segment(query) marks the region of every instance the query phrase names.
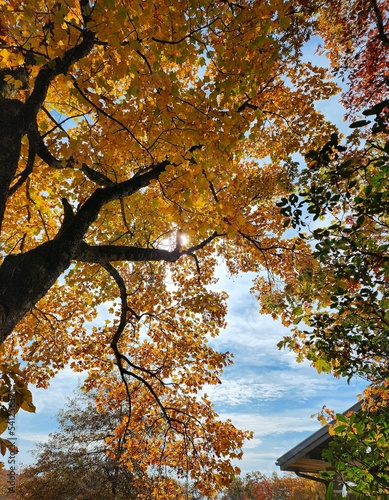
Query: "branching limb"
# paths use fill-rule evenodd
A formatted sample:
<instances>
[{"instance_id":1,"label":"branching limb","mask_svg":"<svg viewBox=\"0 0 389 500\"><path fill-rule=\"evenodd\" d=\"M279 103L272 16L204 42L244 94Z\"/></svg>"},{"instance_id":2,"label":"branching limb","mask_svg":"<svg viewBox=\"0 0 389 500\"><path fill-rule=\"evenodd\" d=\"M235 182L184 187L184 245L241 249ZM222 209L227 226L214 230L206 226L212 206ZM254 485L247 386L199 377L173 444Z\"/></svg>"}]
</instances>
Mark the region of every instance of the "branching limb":
<instances>
[{"instance_id":1,"label":"branching limb","mask_svg":"<svg viewBox=\"0 0 389 500\"><path fill-rule=\"evenodd\" d=\"M115 186L116 183L100 172L97 171L91 168L83 162L81 170L87 176L89 180L91 180L97 184L104 187Z\"/></svg>"},{"instance_id":2,"label":"branching limb","mask_svg":"<svg viewBox=\"0 0 389 500\"><path fill-rule=\"evenodd\" d=\"M114 261L157 261L176 262L181 256L192 256L211 242L220 235L215 232L200 243L185 250L181 250L179 245L174 250L170 251L162 249L148 248L143 248L130 246L110 245L92 246L83 242L79 247L74 259L81 262L106 263Z\"/></svg>"},{"instance_id":3,"label":"branching limb","mask_svg":"<svg viewBox=\"0 0 389 500\"><path fill-rule=\"evenodd\" d=\"M120 321L113 338L111 342L111 348L113 349L119 371L126 390L127 398L129 406L129 415L131 415L131 395L122 365L120 356L121 356L117 345L123 332L127 322L127 292L125 283L119 272L110 264L106 262L103 266L115 281L119 288L121 303L121 310Z\"/></svg>"},{"instance_id":4,"label":"branching limb","mask_svg":"<svg viewBox=\"0 0 389 500\"><path fill-rule=\"evenodd\" d=\"M34 88L31 94L24 105L24 116L27 129L35 119L45 99L51 82L60 74L66 74L69 69L73 64L82 59L90 52L94 44L95 34L89 30L84 30L81 43L65 52L63 58L56 58L50 65L46 65L41 69L36 78Z\"/></svg>"},{"instance_id":5,"label":"branching limb","mask_svg":"<svg viewBox=\"0 0 389 500\"><path fill-rule=\"evenodd\" d=\"M21 173L17 181L10 187L9 192L9 196L12 196L26 181L32 172L36 156L36 149L32 143L30 142L29 146L28 157L25 169Z\"/></svg>"},{"instance_id":6,"label":"branching limb","mask_svg":"<svg viewBox=\"0 0 389 500\"><path fill-rule=\"evenodd\" d=\"M64 168L64 165L52 155L39 133L37 123L36 125L36 121L31 127L27 134L30 144L34 149L39 157L50 166L56 169L60 169Z\"/></svg>"},{"instance_id":7,"label":"branching limb","mask_svg":"<svg viewBox=\"0 0 389 500\"><path fill-rule=\"evenodd\" d=\"M63 233L65 232L72 222L74 218L74 214L73 209L69 202L68 202L66 198L62 198L61 202L62 202L63 207L64 211L64 217L62 222L61 227L54 239L60 239Z\"/></svg>"},{"instance_id":8,"label":"branching limb","mask_svg":"<svg viewBox=\"0 0 389 500\"><path fill-rule=\"evenodd\" d=\"M128 295L126 285L120 273L109 263L101 264L114 280L119 288L121 307L120 320L111 342L111 347L114 353L121 378L125 386L131 415L131 395L127 379L128 376L140 382L149 391L159 408L161 413L159 418L163 418L168 426L166 433L172 430L182 435L184 439L186 451L190 442L194 450L196 450L196 444L188 433L187 427L189 420L193 420L201 427L203 427L202 422L194 415L174 407L164 405L160 397L157 393L152 384L148 379L157 380L162 388L166 385L162 379L158 376L158 370L150 370L134 364L123 354L119 350L118 344L125 329L128 319L128 314L133 312L128 305L127 301ZM179 418L172 416L171 412L180 414L183 418ZM138 373L140 372L146 375L144 376Z\"/></svg>"},{"instance_id":9,"label":"branching limb","mask_svg":"<svg viewBox=\"0 0 389 500\"><path fill-rule=\"evenodd\" d=\"M103 266L115 281L119 288L121 304L121 308L120 321L113 338L111 342L111 347L115 355L116 361L122 380L125 385L128 401L131 409L131 396L126 377L128 375L142 383L152 395L162 412L162 413L168 422L172 419L167 413L160 399L151 384L143 377L134 372L127 369L122 363L125 362L134 369L141 371L157 379L164 386L163 382L150 370L144 369L131 363L129 359L120 352L118 345L127 323L128 308L127 301L127 291L125 283L119 272L110 264L106 262Z\"/></svg>"},{"instance_id":10,"label":"branching limb","mask_svg":"<svg viewBox=\"0 0 389 500\"><path fill-rule=\"evenodd\" d=\"M217 16L208 23L192 30L189 33L177 40L165 40L157 38L153 36L152 35L152 40L159 43L163 44L176 45L181 43L187 39L192 37L197 33L204 30L205 29L209 28L218 21L221 19Z\"/></svg>"}]
</instances>

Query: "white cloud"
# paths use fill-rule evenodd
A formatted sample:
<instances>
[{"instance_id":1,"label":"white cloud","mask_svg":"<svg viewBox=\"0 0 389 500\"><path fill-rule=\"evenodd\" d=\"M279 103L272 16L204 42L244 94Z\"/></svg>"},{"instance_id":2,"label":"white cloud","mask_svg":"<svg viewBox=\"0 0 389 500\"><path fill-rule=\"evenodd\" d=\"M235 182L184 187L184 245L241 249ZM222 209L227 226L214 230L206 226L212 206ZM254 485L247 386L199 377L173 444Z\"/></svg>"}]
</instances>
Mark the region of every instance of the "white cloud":
<instances>
[{"instance_id":1,"label":"white cloud","mask_svg":"<svg viewBox=\"0 0 389 500\"><path fill-rule=\"evenodd\" d=\"M230 418L234 424L239 428L245 429L249 429L254 432L254 436L260 438L265 436L295 432L313 432L321 426L316 419L311 419L309 415L304 412L306 411L296 410L291 411L285 410L281 413L275 412L267 415L252 413L229 413L220 415L222 419Z\"/></svg>"},{"instance_id":2,"label":"white cloud","mask_svg":"<svg viewBox=\"0 0 389 500\"><path fill-rule=\"evenodd\" d=\"M18 435L18 440L22 440L27 443L34 444L40 442L44 442L48 439L50 432L38 432L40 431L32 432L20 432L19 430Z\"/></svg>"},{"instance_id":3,"label":"white cloud","mask_svg":"<svg viewBox=\"0 0 389 500\"><path fill-rule=\"evenodd\" d=\"M84 377L86 376L81 373L76 373L69 368L66 368L56 375L56 376L51 382L49 389L38 389L34 387L30 387L33 397L33 401L36 407L36 414L57 413L57 411L65 406L68 397L72 397L72 392L81 382Z\"/></svg>"},{"instance_id":4,"label":"white cloud","mask_svg":"<svg viewBox=\"0 0 389 500\"><path fill-rule=\"evenodd\" d=\"M219 406L222 405L237 406L255 402L260 403L279 400L283 398L287 400L293 399L301 402L314 397L321 393L325 392L329 393L337 389L337 382L331 376L324 376L320 377L311 367L310 369L291 374L290 371L284 370L268 372L262 376L253 374L252 375L239 378L233 375L229 378L222 378L222 385L214 386L207 386L204 391L209 395L211 400Z\"/></svg>"}]
</instances>

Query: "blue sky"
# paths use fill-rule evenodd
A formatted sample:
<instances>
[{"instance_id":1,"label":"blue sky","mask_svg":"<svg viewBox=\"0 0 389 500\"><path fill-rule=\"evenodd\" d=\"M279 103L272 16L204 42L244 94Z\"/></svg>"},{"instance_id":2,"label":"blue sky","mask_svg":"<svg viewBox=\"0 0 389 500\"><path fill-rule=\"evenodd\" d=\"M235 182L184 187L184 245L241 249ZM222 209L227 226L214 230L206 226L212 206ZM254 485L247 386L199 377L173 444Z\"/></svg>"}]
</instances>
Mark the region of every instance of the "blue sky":
<instances>
[{"instance_id":1,"label":"blue sky","mask_svg":"<svg viewBox=\"0 0 389 500\"><path fill-rule=\"evenodd\" d=\"M321 426L311 415L318 412L324 404L338 412L342 412L356 402L356 396L365 387L362 381L352 381L349 386L345 380L338 380L331 376L317 373L307 362L298 364L293 354L286 350L279 351L276 344L288 330L268 316L260 315L257 301L249 292L252 276L246 275L230 280L221 269L221 277L217 287L229 292L228 309L228 326L213 343L218 350L234 352L235 364L225 370L221 385L205 388L207 393L215 404L216 409L223 419L230 418L237 427L254 431L254 438L244 446L244 459L237 463L244 473L257 470L267 474L277 470L275 460ZM33 458L27 451L33 448L35 442L46 440L49 433L56 429L56 412L66 405L66 399L77 386L80 376L69 370L65 370L58 375L48 390L34 390L34 400L37 407L36 415L21 411L17 418L17 443L20 449L19 465L32 462Z\"/></svg>"}]
</instances>

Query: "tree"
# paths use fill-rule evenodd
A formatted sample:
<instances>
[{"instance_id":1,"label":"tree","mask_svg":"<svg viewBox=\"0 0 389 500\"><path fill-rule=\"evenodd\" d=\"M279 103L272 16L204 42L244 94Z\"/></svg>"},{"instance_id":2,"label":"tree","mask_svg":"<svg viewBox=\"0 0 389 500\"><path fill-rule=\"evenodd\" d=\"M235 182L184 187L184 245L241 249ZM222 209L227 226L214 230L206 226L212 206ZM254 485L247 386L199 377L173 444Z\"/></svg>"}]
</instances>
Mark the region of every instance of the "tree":
<instances>
[{"instance_id":1,"label":"tree","mask_svg":"<svg viewBox=\"0 0 389 500\"><path fill-rule=\"evenodd\" d=\"M159 431L151 435L165 437L146 444L149 464L164 463L202 483L205 494L211 495L215 487L229 481L235 471L228 460L241 456L242 441L250 435L235 429L230 422L220 422L206 396L197 397L204 384L217 384L223 367L230 363L230 355L215 352L206 342L225 325L225 295L211 291L216 265L224 258L231 273L287 268L293 260L303 258L292 241L282 241L282 216L273 201L291 189L291 154L321 144L333 130L314 108L314 101L332 96L336 89L322 69L301 61L301 48L314 29L317 3L302 1L181 2L177 0L156 3L73 0L66 1L1 1L0 198L1 251L0 282L0 337L4 345L2 370L6 377L16 358L21 358L23 380L44 387L55 373L69 363L75 370L89 370L86 387L110 388L111 401L131 400L131 427L138 438L129 445L128 456L143 456L148 427ZM111 373L116 364L125 383L121 389ZM95 322L98 311L108 308L103 326ZM120 428L123 433L129 423L125 418ZM24 386L22 393L29 404L29 394ZM5 381L8 393L13 381Z\"/></svg>"},{"instance_id":2,"label":"tree","mask_svg":"<svg viewBox=\"0 0 389 500\"><path fill-rule=\"evenodd\" d=\"M333 72L349 81L342 98L348 114L354 118L362 110L363 117L350 125L354 130L344 144L335 132L324 147L315 148L306 155L307 167L298 178L296 192L282 199L279 205L287 219L285 225L300 230L298 247L312 245L311 262L304 267L297 265L279 277L278 287L269 287L262 299L264 309L282 317L286 325L295 325L293 336L286 337L279 345L293 349L300 360L307 359L320 371L332 372L335 376L364 377L370 384L365 392L361 414L336 415L337 422L331 428L334 438L325 456L335 467L342 480L363 497L388 493L387 458L388 435L386 421L387 417L389 376L388 363L388 191L388 47L388 1L382 0L344 2L335 0L322 5L318 19L318 30L324 39L324 50L332 62ZM325 410L318 417L326 422ZM369 124L369 130L359 130ZM336 416L329 412L330 420Z\"/></svg>"},{"instance_id":3,"label":"tree","mask_svg":"<svg viewBox=\"0 0 389 500\"><path fill-rule=\"evenodd\" d=\"M353 490L362 495L389 494L389 485L387 449L389 445L387 428L389 375L388 317L389 313L388 198L389 148L388 123L389 101L386 100L363 112L367 119L354 122L351 127L358 129L372 122L370 135L361 143L355 134L350 135L345 146L340 145L337 134L320 150L308 153L308 169L302 174L306 188L300 198L295 194L281 201L281 209L293 226L305 231L300 237L311 241L313 246L312 263L284 288L284 320L295 324L294 334L285 338L279 347L286 346L298 352L299 359L308 358L317 369L350 379L355 376L364 377L370 385L364 393L365 400L360 414L338 415L332 431L335 436L325 456L335 467L342 480ZM308 236L309 226L307 212L316 219L326 220Z\"/></svg>"},{"instance_id":4,"label":"tree","mask_svg":"<svg viewBox=\"0 0 389 500\"><path fill-rule=\"evenodd\" d=\"M59 430L50 435L48 442L39 444L35 453L35 463L23 469L15 498L38 499L42 497L42 491L47 499L64 499L79 498L88 499L97 498L112 499L122 499L158 498L158 493L165 492L167 498L184 498L184 493L179 483L171 478L161 475L161 471L155 470L153 475L146 476L133 459L131 468L122 461L122 454L125 447L125 439L130 438L131 432L122 439L115 440L114 454L108 444L124 415L123 408L118 408L113 412L102 412L97 409L94 392L85 393L79 392L76 396L68 400L67 406L58 414Z\"/></svg>"},{"instance_id":5,"label":"tree","mask_svg":"<svg viewBox=\"0 0 389 500\"><path fill-rule=\"evenodd\" d=\"M258 472L253 472L246 475L243 479L237 477L229 487L225 491L221 500L286 500L290 499L315 500L324 499L325 493L325 486L319 482L311 481L299 478L293 475L286 475L280 478L275 472L270 476L266 476Z\"/></svg>"},{"instance_id":6,"label":"tree","mask_svg":"<svg viewBox=\"0 0 389 500\"><path fill-rule=\"evenodd\" d=\"M323 3L318 22L318 31L324 42L324 52L330 60L333 72L347 84L342 101L350 115L354 115L362 109L372 106L389 97L388 92L388 81L389 75L387 62L389 54L389 16L388 18L389 4L387 0L354 0L350 1L338 0L331 0Z\"/></svg>"},{"instance_id":7,"label":"tree","mask_svg":"<svg viewBox=\"0 0 389 500\"><path fill-rule=\"evenodd\" d=\"M387 404L369 402L365 403L364 411L347 415L336 415L336 424L329 428L333 437L328 448L323 453L323 458L335 466L337 478L346 486L348 491L358 498L386 498L389 493L389 461L388 457L389 437L389 413ZM322 474L327 479L332 479L335 474L332 470Z\"/></svg>"},{"instance_id":8,"label":"tree","mask_svg":"<svg viewBox=\"0 0 389 500\"><path fill-rule=\"evenodd\" d=\"M1 497L0 498L6 498L6 495L10 496L9 495L9 485L10 487L9 481L9 477L8 475L9 471L5 469L1 469L0 472L0 493Z\"/></svg>"},{"instance_id":9,"label":"tree","mask_svg":"<svg viewBox=\"0 0 389 500\"><path fill-rule=\"evenodd\" d=\"M36 459L34 464L25 468L22 473L21 480L16 493L19 498L40 498L43 491L46 498L95 498L98 493L101 498L135 498L138 491L136 486L137 476L136 466L134 472L121 465L120 458L122 441L118 440L116 457L109 456L105 439L111 435L122 420L122 412L117 410L110 413L101 413L97 411L94 392L80 394L68 401L67 406L58 414L59 430L50 436L48 442L39 444L37 449L34 453Z\"/></svg>"},{"instance_id":10,"label":"tree","mask_svg":"<svg viewBox=\"0 0 389 500\"><path fill-rule=\"evenodd\" d=\"M308 156L308 168L303 174L307 187L300 198L294 194L280 203L293 226L309 230L309 216L304 217L304 209L316 220L325 217L331 224L322 224L311 232L314 248L312 266L298 276L294 286L285 290L287 306L283 313L298 324L302 319L312 328L286 341L313 362L318 369L331 370L338 376L350 377L357 375L377 383L384 382L388 376L387 312L388 308L388 218L387 214L388 198L387 188L388 176L388 157L387 100L374 109L381 109L373 126L374 135L360 148L354 134L349 137L347 147L340 145L336 133L320 152L311 151ZM355 124L367 124L366 119ZM366 115L371 117L372 111L367 110ZM300 236L304 239L308 237L306 233Z\"/></svg>"}]
</instances>

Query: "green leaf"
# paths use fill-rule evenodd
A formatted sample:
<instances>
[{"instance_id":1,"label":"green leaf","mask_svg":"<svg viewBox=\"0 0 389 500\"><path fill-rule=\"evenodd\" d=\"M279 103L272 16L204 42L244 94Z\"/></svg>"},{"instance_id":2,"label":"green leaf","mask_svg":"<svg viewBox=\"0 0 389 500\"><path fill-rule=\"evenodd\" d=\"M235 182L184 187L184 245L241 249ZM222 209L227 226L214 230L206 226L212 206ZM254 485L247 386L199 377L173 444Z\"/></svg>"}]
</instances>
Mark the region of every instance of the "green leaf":
<instances>
[{"instance_id":1,"label":"green leaf","mask_svg":"<svg viewBox=\"0 0 389 500\"><path fill-rule=\"evenodd\" d=\"M330 470L326 470L328 471L321 471L320 473L320 477L324 479L331 479L335 476L336 472L337 471ZM323 458L327 458L324 455L323 453Z\"/></svg>"},{"instance_id":2,"label":"green leaf","mask_svg":"<svg viewBox=\"0 0 389 500\"><path fill-rule=\"evenodd\" d=\"M342 414L336 414L336 420L347 424L348 422L348 420L346 416Z\"/></svg>"},{"instance_id":3,"label":"green leaf","mask_svg":"<svg viewBox=\"0 0 389 500\"><path fill-rule=\"evenodd\" d=\"M333 500L333 494L334 486L334 482L332 482L328 485L326 495L326 500Z\"/></svg>"},{"instance_id":4,"label":"green leaf","mask_svg":"<svg viewBox=\"0 0 389 500\"><path fill-rule=\"evenodd\" d=\"M334 428L334 430L335 434L339 434L343 432L348 426L344 424L343 425L339 425Z\"/></svg>"},{"instance_id":5,"label":"green leaf","mask_svg":"<svg viewBox=\"0 0 389 500\"><path fill-rule=\"evenodd\" d=\"M365 220L365 219L364 215L361 215L357 220L355 226L357 229L361 227Z\"/></svg>"}]
</instances>

